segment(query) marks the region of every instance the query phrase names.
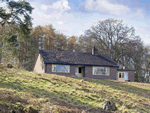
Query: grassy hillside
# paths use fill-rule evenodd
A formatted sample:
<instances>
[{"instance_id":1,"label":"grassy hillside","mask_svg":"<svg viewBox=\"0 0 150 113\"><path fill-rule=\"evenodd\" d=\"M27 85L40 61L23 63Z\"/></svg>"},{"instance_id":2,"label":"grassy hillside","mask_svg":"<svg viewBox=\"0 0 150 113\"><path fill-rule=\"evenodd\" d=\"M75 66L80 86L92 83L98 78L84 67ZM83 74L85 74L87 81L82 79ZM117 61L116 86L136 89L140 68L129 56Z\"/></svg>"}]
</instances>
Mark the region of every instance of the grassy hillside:
<instances>
[{"instance_id":1,"label":"grassy hillside","mask_svg":"<svg viewBox=\"0 0 150 113\"><path fill-rule=\"evenodd\" d=\"M143 83L127 82L121 82L109 80L99 80L84 78L74 78L62 76L46 74L39 74L22 70L3 68L3 70L1 66L0 73L0 112L14 112L18 113L29 112L29 113L38 111L42 113L47 113L51 111L58 113L80 113L93 112L91 113L98 112L104 112L102 111L104 101L108 100L112 100L115 102L118 110L114 112L122 112L126 113L131 112L136 113L134 112L146 113L150 112L150 84Z\"/></svg>"}]
</instances>

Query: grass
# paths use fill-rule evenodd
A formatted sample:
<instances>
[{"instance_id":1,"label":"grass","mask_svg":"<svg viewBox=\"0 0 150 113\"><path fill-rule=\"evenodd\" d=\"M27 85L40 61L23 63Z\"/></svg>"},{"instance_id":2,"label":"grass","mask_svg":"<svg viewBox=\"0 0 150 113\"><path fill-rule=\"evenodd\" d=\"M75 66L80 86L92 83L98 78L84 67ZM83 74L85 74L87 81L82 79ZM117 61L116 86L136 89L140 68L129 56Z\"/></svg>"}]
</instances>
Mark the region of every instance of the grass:
<instances>
[{"instance_id":1,"label":"grass","mask_svg":"<svg viewBox=\"0 0 150 113\"><path fill-rule=\"evenodd\" d=\"M133 113L137 112L146 113L150 112L150 84L145 83L127 82L121 82L113 80L102 80L83 78L75 78L56 75L50 74L38 74L33 72L29 72L24 70L11 69L5 68L1 66L0 69L0 112L10 112L27 113L25 112L31 113L34 111L44 113L50 112L59 113L81 113L87 112L91 113L96 112L104 112L103 105L104 101L109 100L113 100L116 104L118 110L112 112L121 113L119 112Z\"/></svg>"}]
</instances>

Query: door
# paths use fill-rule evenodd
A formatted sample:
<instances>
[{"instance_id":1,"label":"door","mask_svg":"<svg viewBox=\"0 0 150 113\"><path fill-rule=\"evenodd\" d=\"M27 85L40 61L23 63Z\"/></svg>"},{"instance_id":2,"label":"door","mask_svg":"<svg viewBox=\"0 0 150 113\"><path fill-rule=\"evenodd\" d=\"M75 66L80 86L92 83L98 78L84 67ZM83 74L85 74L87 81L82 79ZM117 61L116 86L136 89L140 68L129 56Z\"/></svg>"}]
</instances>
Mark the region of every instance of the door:
<instances>
[{"instance_id":1,"label":"door","mask_svg":"<svg viewBox=\"0 0 150 113\"><path fill-rule=\"evenodd\" d=\"M75 76L80 77L85 77L85 67L81 66L76 66L75 69Z\"/></svg>"},{"instance_id":2,"label":"door","mask_svg":"<svg viewBox=\"0 0 150 113\"><path fill-rule=\"evenodd\" d=\"M118 80L124 81L125 79L125 72L118 72Z\"/></svg>"},{"instance_id":3,"label":"door","mask_svg":"<svg viewBox=\"0 0 150 113\"><path fill-rule=\"evenodd\" d=\"M125 80L128 80L128 72L125 72Z\"/></svg>"}]
</instances>

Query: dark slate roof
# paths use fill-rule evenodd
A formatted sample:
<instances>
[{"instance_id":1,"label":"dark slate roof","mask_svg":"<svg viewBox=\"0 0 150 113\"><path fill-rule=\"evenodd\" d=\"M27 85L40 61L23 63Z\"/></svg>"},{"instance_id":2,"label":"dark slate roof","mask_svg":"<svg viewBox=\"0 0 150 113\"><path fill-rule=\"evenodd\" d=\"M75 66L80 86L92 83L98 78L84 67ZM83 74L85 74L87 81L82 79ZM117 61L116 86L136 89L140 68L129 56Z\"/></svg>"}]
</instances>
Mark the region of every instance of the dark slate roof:
<instances>
[{"instance_id":1,"label":"dark slate roof","mask_svg":"<svg viewBox=\"0 0 150 113\"><path fill-rule=\"evenodd\" d=\"M39 52L43 58L44 59L44 63L47 64L59 64L70 65L74 65L91 66L105 66L114 67L118 67L118 66L108 55L104 54L91 55L93 54L91 53L77 52L61 51L55 51L43 50L39 50Z\"/></svg>"},{"instance_id":2,"label":"dark slate roof","mask_svg":"<svg viewBox=\"0 0 150 113\"><path fill-rule=\"evenodd\" d=\"M117 69L117 71L134 71L136 70L130 69Z\"/></svg>"}]
</instances>

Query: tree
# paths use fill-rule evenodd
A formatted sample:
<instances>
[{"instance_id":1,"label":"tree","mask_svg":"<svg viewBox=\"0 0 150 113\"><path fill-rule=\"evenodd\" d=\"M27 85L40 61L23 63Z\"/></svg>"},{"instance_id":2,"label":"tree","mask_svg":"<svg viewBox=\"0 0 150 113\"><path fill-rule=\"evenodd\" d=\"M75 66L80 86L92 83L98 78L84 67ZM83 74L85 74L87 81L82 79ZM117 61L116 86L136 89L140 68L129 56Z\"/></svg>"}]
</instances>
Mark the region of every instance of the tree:
<instances>
[{"instance_id":1,"label":"tree","mask_svg":"<svg viewBox=\"0 0 150 113\"><path fill-rule=\"evenodd\" d=\"M91 52L93 47L94 46L98 45L95 43L97 43L93 36L92 35L90 36L81 35L79 38L78 43L78 47L76 47L77 49L77 51L84 52Z\"/></svg>"},{"instance_id":2,"label":"tree","mask_svg":"<svg viewBox=\"0 0 150 113\"><path fill-rule=\"evenodd\" d=\"M43 27L44 37L44 49L49 50L53 50L54 48L54 40L56 36L55 30L52 25L52 24L48 25L47 25Z\"/></svg>"},{"instance_id":3,"label":"tree","mask_svg":"<svg viewBox=\"0 0 150 113\"><path fill-rule=\"evenodd\" d=\"M135 31L133 27L128 27L124 25L122 20L110 19L105 19L107 20L100 21L94 26L91 27L91 29L89 29L85 32L86 36L93 36L95 40L97 40L98 43L99 41L99 48L101 52L107 52L107 54L109 54L117 63L118 61L118 52L121 52L121 50L119 46L122 46L119 44L127 43L129 39L133 39L134 37L134 31Z\"/></svg>"},{"instance_id":4,"label":"tree","mask_svg":"<svg viewBox=\"0 0 150 113\"><path fill-rule=\"evenodd\" d=\"M0 0L5 3L6 3L7 7L6 8L4 7L0 7L0 24L2 28L0 37L1 42L0 47L1 51L0 49L0 61L1 63L2 55L2 50L4 43L4 38L12 38L12 36L17 34L18 39L23 34L25 38L29 37L30 32L30 28L32 25L31 19L32 21L32 19L30 15L31 14L33 9L30 4L30 3L23 0L24 1L17 1L19 2L6 0ZM6 27L8 28L9 26L13 26L13 29L16 31L15 34L10 34L12 35L5 34Z\"/></svg>"},{"instance_id":5,"label":"tree","mask_svg":"<svg viewBox=\"0 0 150 113\"><path fill-rule=\"evenodd\" d=\"M54 50L63 51L67 50L67 36L61 33L57 33L55 38L54 39Z\"/></svg>"},{"instance_id":6,"label":"tree","mask_svg":"<svg viewBox=\"0 0 150 113\"><path fill-rule=\"evenodd\" d=\"M73 36L72 36L68 38L67 50L70 51L74 51L75 50L76 52L77 41L77 37Z\"/></svg>"}]
</instances>

